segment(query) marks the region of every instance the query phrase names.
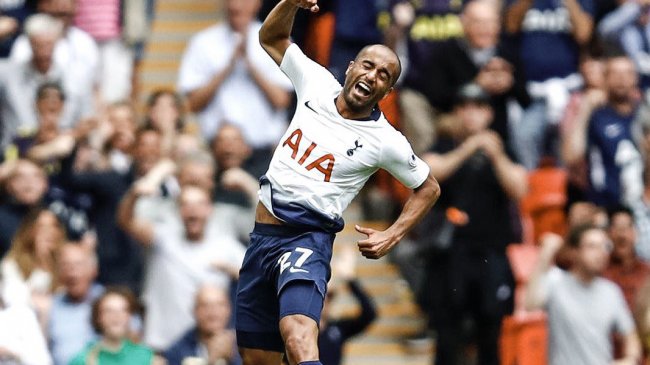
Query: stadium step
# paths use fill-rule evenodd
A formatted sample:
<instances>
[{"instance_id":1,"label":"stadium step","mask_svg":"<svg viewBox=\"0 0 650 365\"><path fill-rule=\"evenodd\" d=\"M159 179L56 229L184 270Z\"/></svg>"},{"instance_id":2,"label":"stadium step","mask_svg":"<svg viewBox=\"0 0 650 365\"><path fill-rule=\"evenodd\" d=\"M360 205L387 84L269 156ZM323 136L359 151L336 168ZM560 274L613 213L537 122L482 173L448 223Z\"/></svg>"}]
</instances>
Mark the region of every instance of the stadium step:
<instances>
[{"instance_id":1,"label":"stadium step","mask_svg":"<svg viewBox=\"0 0 650 365\"><path fill-rule=\"evenodd\" d=\"M221 17L222 0L156 0L156 15L152 25L152 33L146 48L144 57L139 67L138 83L139 87L139 99L143 102L152 91L158 89L175 89L178 69L182 55L185 49L187 42L195 33L216 23Z\"/></svg>"},{"instance_id":2,"label":"stadium step","mask_svg":"<svg viewBox=\"0 0 650 365\"><path fill-rule=\"evenodd\" d=\"M345 350L344 365L391 365L395 364L414 365L432 365L433 341L425 341L417 346L410 345L406 339L421 333L426 326L426 321L419 308L414 302L413 295L406 284L401 278L398 270L386 257L379 260L369 260L358 254L357 261L357 274L362 286L372 297L377 307L378 317L368 330L348 343ZM355 224L382 230L386 225L380 222L372 222L354 221L360 217L354 203L346 214L346 227L337 237L334 247L334 261L340 252L346 248L356 248L356 242L363 237L353 229ZM359 310L358 306L351 295L338 296L333 304L332 315L339 317L354 316Z\"/></svg>"}]
</instances>

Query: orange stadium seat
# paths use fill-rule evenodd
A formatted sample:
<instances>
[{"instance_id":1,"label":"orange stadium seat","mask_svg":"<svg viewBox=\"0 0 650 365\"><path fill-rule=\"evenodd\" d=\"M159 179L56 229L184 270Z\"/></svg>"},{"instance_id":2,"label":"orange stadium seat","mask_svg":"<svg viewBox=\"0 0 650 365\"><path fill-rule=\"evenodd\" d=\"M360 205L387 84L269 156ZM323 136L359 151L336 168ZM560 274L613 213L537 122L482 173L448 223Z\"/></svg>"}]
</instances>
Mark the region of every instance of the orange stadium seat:
<instances>
[{"instance_id":1,"label":"orange stadium seat","mask_svg":"<svg viewBox=\"0 0 650 365\"><path fill-rule=\"evenodd\" d=\"M305 53L321 65L326 66L329 64L331 49L334 37L335 19L333 12L327 12L317 15L312 15L309 24L305 38Z\"/></svg>"},{"instance_id":2,"label":"orange stadium seat","mask_svg":"<svg viewBox=\"0 0 650 365\"><path fill-rule=\"evenodd\" d=\"M542 312L529 313L531 314L509 316L504 319L501 340L501 365L547 365L547 351L548 335L546 321L546 317Z\"/></svg>"},{"instance_id":3,"label":"orange stadium seat","mask_svg":"<svg viewBox=\"0 0 650 365\"><path fill-rule=\"evenodd\" d=\"M563 169L554 167L542 167L530 172L528 177L529 183L529 191L526 197L521 201L522 224L523 222L525 236L524 240L528 242L537 242L540 236L545 232L552 232L563 235L566 230L566 219L564 209L567 199L566 195L567 177L567 173Z\"/></svg>"},{"instance_id":4,"label":"orange stadium seat","mask_svg":"<svg viewBox=\"0 0 650 365\"><path fill-rule=\"evenodd\" d=\"M507 253L512 269L516 283L515 294L515 315L508 316L503 320L500 342L501 365L547 365L547 324L545 315L542 311L530 312L525 311L523 304L525 289L539 255L539 247L532 243L510 244L507 249Z\"/></svg>"}]
</instances>

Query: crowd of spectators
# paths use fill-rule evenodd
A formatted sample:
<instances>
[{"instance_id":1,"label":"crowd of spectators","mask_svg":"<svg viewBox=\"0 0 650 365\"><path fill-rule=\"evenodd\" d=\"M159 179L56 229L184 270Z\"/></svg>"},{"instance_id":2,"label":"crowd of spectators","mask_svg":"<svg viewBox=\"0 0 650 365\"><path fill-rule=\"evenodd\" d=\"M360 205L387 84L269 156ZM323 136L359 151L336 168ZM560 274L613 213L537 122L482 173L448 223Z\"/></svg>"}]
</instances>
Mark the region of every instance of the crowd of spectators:
<instances>
[{"instance_id":1,"label":"crowd of spectators","mask_svg":"<svg viewBox=\"0 0 650 365\"><path fill-rule=\"evenodd\" d=\"M294 98L291 84L258 43L259 18L278 0L223 0L224 20L194 35L181 56L176 89L158 90L141 99L133 85L155 5L152 0L0 0L0 364L240 364L232 324L232 298L254 217L259 177L263 175L291 117ZM503 318L514 310L515 282L506 251L508 244L522 242L519 202L528 192L527 173L547 165L567 172L566 237L549 232L540 236L540 257L525 296L528 309L546 309L549 320L549 360L551 364L636 364L650 349L650 94L650 3L646 0L417 0L322 0L321 12L336 17L328 60L322 61L340 81L354 55L367 44L383 42L400 54L404 71L395 91L400 120L393 120L442 185L442 198L404 245L394 256L415 291L437 340L436 365L463 364L469 337L475 339L479 365L499 364L498 342ZM328 320L327 299L320 342L323 364L340 364L343 341L363 330L377 315L371 299L354 277L354 255L339 271L341 282L358 299L362 312L357 320ZM323 14L300 13L295 40L309 47L311 24Z\"/></svg>"}]
</instances>

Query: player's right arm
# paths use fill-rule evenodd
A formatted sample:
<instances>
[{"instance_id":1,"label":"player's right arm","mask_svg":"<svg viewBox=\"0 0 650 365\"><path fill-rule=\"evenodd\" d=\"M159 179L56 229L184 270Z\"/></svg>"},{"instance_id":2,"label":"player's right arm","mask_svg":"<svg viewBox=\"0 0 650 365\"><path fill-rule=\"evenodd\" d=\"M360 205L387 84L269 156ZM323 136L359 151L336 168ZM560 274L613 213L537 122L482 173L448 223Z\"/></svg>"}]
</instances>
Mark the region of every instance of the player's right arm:
<instances>
[{"instance_id":1,"label":"player's right arm","mask_svg":"<svg viewBox=\"0 0 650 365\"><path fill-rule=\"evenodd\" d=\"M259 32L260 43L265 50L278 65L281 65L285 53L291 44L290 36L293 26L296 13L299 8L308 9L313 12L317 12L319 8L317 4L317 0L281 0L269 14L265 20Z\"/></svg>"}]
</instances>

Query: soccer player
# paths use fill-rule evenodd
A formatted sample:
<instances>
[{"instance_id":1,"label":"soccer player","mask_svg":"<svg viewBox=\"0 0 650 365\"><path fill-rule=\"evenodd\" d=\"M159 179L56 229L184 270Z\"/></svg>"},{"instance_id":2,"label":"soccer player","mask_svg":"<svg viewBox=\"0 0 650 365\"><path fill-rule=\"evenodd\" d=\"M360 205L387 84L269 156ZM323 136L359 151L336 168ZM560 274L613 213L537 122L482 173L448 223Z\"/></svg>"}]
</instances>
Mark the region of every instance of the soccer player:
<instances>
[{"instance_id":1,"label":"soccer player","mask_svg":"<svg viewBox=\"0 0 650 365\"><path fill-rule=\"evenodd\" d=\"M375 45L365 47L349 65L343 88L329 72L305 56L299 48L289 41L295 15L300 8L318 12L317 0L281 0L269 14L260 31L260 40L264 48L294 84L298 99L298 106L291 124L276 149L266 175L262 177L255 225L241 271L236 304L236 325L238 345L245 365L279 365L285 349L291 365L320 365L317 343L318 325L330 272L330 262L335 234L345 226L340 215L371 175L380 168L385 169L414 191L397 220L383 232L356 225L356 230L368 237L358 242L359 251L367 258L377 259L387 254L432 206L440 194L439 185L429 172L429 167L415 155L406 139L389 124L377 107L377 103L390 92L400 73L400 62L395 53L385 46Z\"/></svg>"}]
</instances>

